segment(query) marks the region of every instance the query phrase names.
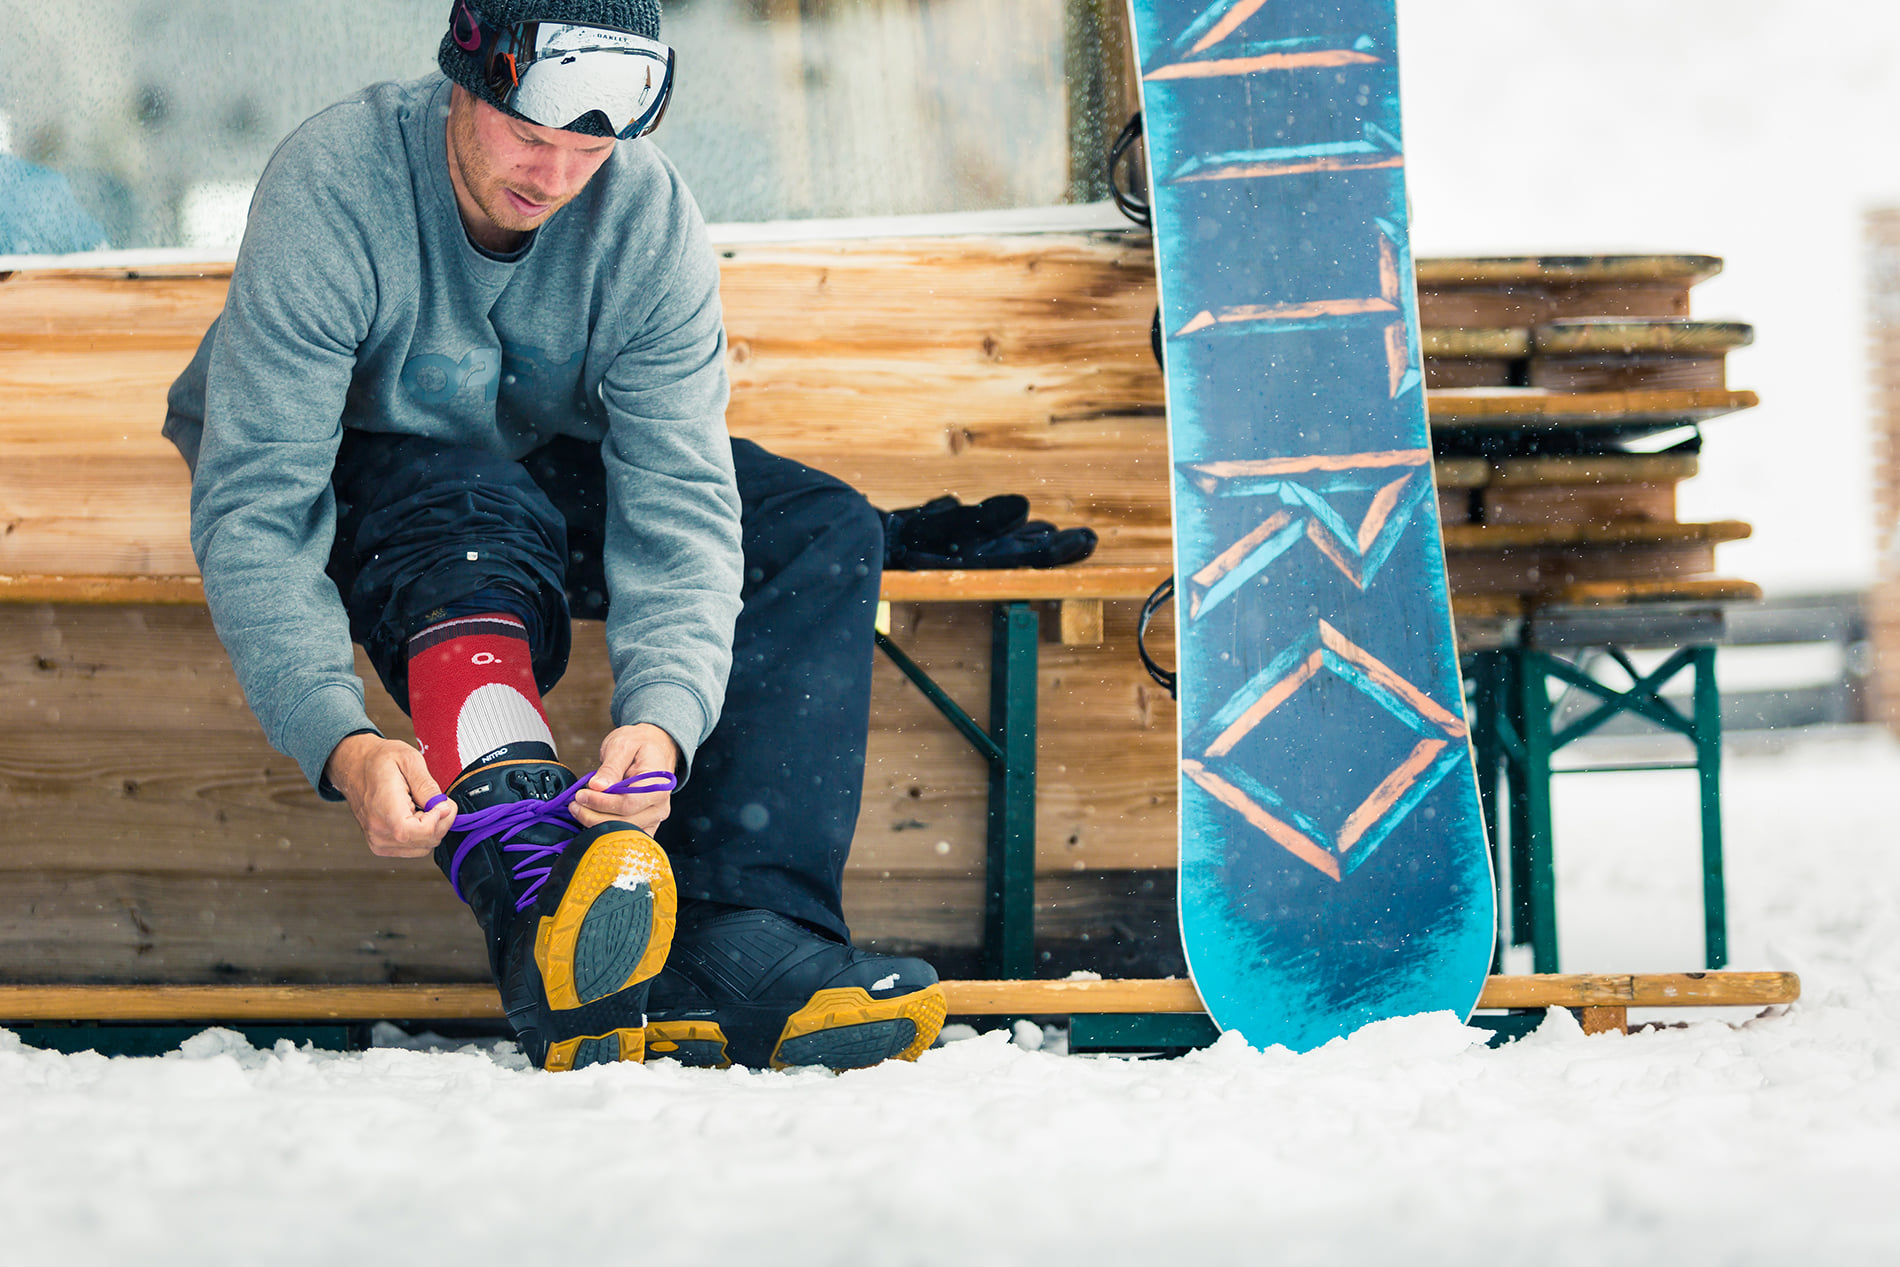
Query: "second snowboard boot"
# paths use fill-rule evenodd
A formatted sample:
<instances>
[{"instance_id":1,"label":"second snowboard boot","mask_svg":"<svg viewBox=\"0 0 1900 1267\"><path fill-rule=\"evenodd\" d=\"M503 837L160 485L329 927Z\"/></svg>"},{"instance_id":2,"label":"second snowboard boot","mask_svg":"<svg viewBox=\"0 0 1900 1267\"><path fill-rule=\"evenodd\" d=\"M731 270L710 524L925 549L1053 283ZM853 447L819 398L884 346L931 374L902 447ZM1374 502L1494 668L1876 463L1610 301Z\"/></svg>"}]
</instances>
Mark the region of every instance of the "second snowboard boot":
<instances>
[{"instance_id":1,"label":"second snowboard boot","mask_svg":"<svg viewBox=\"0 0 1900 1267\"><path fill-rule=\"evenodd\" d=\"M683 907L671 957L653 986L646 1043L649 1054L692 1065L723 1066L736 1063L752 1068L825 1067L837 1070L865 1067L890 1059L913 1060L934 1042L945 1020L946 1004L935 970L921 960L877 955L820 935L775 912L690 901Z\"/></svg>"}]
</instances>

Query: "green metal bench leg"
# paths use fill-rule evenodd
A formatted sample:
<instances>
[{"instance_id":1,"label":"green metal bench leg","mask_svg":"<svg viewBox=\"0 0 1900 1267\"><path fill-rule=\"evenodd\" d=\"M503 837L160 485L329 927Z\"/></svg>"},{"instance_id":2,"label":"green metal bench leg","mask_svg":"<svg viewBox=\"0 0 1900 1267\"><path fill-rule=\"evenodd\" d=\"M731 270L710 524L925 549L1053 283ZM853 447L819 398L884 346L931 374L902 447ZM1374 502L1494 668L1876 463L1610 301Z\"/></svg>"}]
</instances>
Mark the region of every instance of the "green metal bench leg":
<instances>
[{"instance_id":1,"label":"green metal bench leg","mask_svg":"<svg viewBox=\"0 0 1900 1267\"><path fill-rule=\"evenodd\" d=\"M876 633L876 644L987 761L989 772L984 922L984 957L986 973L1001 978L1033 976L1034 963L1035 766L1037 723L1038 620L1028 602L997 605L993 625L990 725L986 731L884 633Z\"/></svg>"},{"instance_id":2,"label":"green metal bench leg","mask_svg":"<svg viewBox=\"0 0 1900 1267\"><path fill-rule=\"evenodd\" d=\"M1725 967L1727 960L1722 824L1720 789L1722 731L1719 694L1714 673L1715 647L1705 645L1694 650L1694 735L1700 796L1706 965L1710 970Z\"/></svg>"},{"instance_id":3,"label":"green metal bench leg","mask_svg":"<svg viewBox=\"0 0 1900 1267\"><path fill-rule=\"evenodd\" d=\"M1468 658L1472 720L1471 735L1480 805L1493 858L1494 876L1507 875L1506 860L1500 850L1499 788L1503 751L1500 740L1498 710L1504 701L1497 682L1501 663L1499 651L1476 652ZM1502 957L1506 938L1500 935L1494 947L1492 972L1503 971ZM1509 930L1508 908L1500 902L1501 933Z\"/></svg>"},{"instance_id":4,"label":"green metal bench leg","mask_svg":"<svg viewBox=\"0 0 1900 1267\"><path fill-rule=\"evenodd\" d=\"M1519 855L1524 859L1526 924L1520 927L1520 938L1528 932L1535 973L1559 972L1551 798L1552 714L1543 653L1525 650L1516 653L1515 712L1519 713L1523 746L1522 777L1513 789L1520 813L1514 816L1514 830L1520 817L1523 829L1521 856L1515 830L1513 841L1514 863Z\"/></svg>"},{"instance_id":5,"label":"green metal bench leg","mask_svg":"<svg viewBox=\"0 0 1900 1267\"><path fill-rule=\"evenodd\" d=\"M994 616L991 682L990 737L1001 751L1000 760L991 760L989 789L987 878L985 905L985 957L988 970L999 978L1025 978L1034 974L1034 901L1038 635L1038 619L1029 602L997 604Z\"/></svg>"}]
</instances>

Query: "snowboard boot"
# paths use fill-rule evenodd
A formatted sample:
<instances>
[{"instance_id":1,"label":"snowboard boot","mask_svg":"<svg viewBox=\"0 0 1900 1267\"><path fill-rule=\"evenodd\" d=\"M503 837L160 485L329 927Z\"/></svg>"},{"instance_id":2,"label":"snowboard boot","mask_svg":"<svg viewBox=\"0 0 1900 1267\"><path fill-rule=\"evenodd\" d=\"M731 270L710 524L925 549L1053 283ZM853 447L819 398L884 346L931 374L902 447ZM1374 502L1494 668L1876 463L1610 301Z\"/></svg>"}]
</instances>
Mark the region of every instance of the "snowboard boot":
<instances>
[{"instance_id":1,"label":"snowboard boot","mask_svg":"<svg viewBox=\"0 0 1900 1267\"><path fill-rule=\"evenodd\" d=\"M675 921L677 895L665 852L645 832L627 823L611 822L584 829L565 809L582 784L545 743L517 743L486 755L459 776L447 793L459 810L455 825L435 851L435 860L470 907L486 935L491 967L510 1023L534 1065L551 1070L644 1058L645 1011L650 983L666 959Z\"/></svg>"},{"instance_id":2,"label":"snowboard boot","mask_svg":"<svg viewBox=\"0 0 1900 1267\"><path fill-rule=\"evenodd\" d=\"M652 987L646 1041L648 1054L699 1066L724 1067L735 1063L754 1068L826 1067L835 1070L865 1067L890 1059L913 1060L934 1042L946 1018L946 1002L934 968L920 960L879 955L832 940L774 912L690 901L684 905L671 956Z\"/></svg>"}]
</instances>

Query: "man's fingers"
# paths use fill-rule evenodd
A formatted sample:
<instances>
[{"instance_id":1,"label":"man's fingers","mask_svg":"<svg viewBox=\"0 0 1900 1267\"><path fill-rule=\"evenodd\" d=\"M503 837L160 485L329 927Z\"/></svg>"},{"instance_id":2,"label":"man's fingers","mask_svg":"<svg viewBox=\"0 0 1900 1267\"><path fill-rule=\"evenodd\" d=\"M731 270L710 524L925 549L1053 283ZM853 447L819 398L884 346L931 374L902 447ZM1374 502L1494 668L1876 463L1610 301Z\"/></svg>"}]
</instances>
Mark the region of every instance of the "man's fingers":
<instances>
[{"instance_id":1,"label":"man's fingers","mask_svg":"<svg viewBox=\"0 0 1900 1267\"><path fill-rule=\"evenodd\" d=\"M648 832L654 831L670 812L670 793L605 795L594 791L581 791L569 805L577 821L588 827L611 821L628 822Z\"/></svg>"},{"instance_id":2,"label":"man's fingers","mask_svg":"<svg viewBox=\"0 0 1900 1267\"><path fill-rule=\"evenodd\" d=\"M403 744L390 748L395 757L387 777L378 779L369 804L369 821L363 824L372 852L384 857L417 857L429 854L449 830L456 813L452 803L445 802L428 811L420 807L441 793L419 753Z\"/></svg>"},{"instance_id":3,"label":"man's fingers","mask_svg":"<svg viewBox=\"0 0 1900 1267\"><path fill-rule=\"evenodd\" d=\"M425 759L419 751L402 744L398 751L398 762L413 804L418 807L426 805L443 791L430 772Z\"/></svg>"}]
</instances>

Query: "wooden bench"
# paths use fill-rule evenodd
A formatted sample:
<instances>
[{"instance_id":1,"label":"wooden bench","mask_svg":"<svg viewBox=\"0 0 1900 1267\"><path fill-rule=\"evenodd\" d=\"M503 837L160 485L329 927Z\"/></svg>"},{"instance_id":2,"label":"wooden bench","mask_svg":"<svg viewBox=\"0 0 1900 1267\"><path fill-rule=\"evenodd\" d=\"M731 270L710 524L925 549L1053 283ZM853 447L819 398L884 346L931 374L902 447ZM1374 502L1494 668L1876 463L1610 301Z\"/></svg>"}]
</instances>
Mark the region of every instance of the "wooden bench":
<instances>
[{"instance_id":1,"label":"wooden bench","mask_svg":"<svg viewBox=\"0 0 1900 1267\"><path fill-rule=\"evenodd\" d=\"M1137 603L1169 569L1168 471L1160 381L1146 343L1155 294L1147 240L1130 232L722 246L735 431L854 482L883 506L1021 490L1040 516L1096 528L1103 545L1088 566L1054 572L893 574L885 579L891 641L951 700L993 701L990 722L947 725L895 664L878 666L864 809L846 883L847 912L862 938L883 948L925 951L951 972L1179 970L1172 909L1175 780L1172 702L1141 670L1132 646ZM185 544L185 468L157 432L164 391L221 305L229 266L170 266L109 272L13 273L0 290L0 675L23 725L0 754L0 796L19 842L0 849L0 975L36 981L480 981L485 972L465 914L432 873L368 857L346 815L318 804L289 763L263 746L210 630ZM1624 471L1625 502L1646 499L1647 515L1602 517L1590 467L1541 485L1569 490L1538 512L1513 434L1563 438L1567 462L1617 462L1616 438L1748 406L1750 394L1706 389L1577 391L1437 388L1430 399L1442 483L1476 518L1447 516L1460 635L1470 647L1512 638L1529 612L1630 586L1675 594L1707 583L1713 545L1744 526L1673 524L1673 475ZM1626 261L1420 261L1422 313L1492 330L1606 316L1653 322L1686 318L1688 290L1715 262ZM605 676L596 628L580 628L571 676L548 700L562 750L588 752L604 725ZM361 663L377 724L406 735L407 725ZM1036 700L1034 712L995 706L999 682ZM975 741L1000 729L1015 752L1000 762ZM993 812L998 781L1011 784L1012 815ZM1001 624L1015 630L1014 657L996 652Z\"/></svg>"},{"instance_id":2,"label":"wooden bench","mask_svg":"<svg viewBox=\"0 0 1900 1267\"><path fill-rule=\"evenodd\" d=\"M376 986L0 986L0 1027L86 1020L132 1026L177 1024L238 1026L283 1023L502 1021L504 1014L495 991L488 985L454 983ZM1212 1041L1217 1033L1190 981L1162 980L948 980L943 987L952 1017L1064 1017L1071 1022L1072 1050L1196 1046ZM1801 996L1798 976L1783 972L1677 973L1679 974L1494 976L1486 982L1477 1005L1481 1012L1526 1012L1561 1007L1574 1011L1586 1033L1628 1032L1630 1008L1739 1007L1758 1009L1791 1004ZM81 1032L97 1046L110 1045L91 1029ZM1505 1029L1496 1017L1481 1017L1475 1022Z\"/></svg>"}]
</instances>

